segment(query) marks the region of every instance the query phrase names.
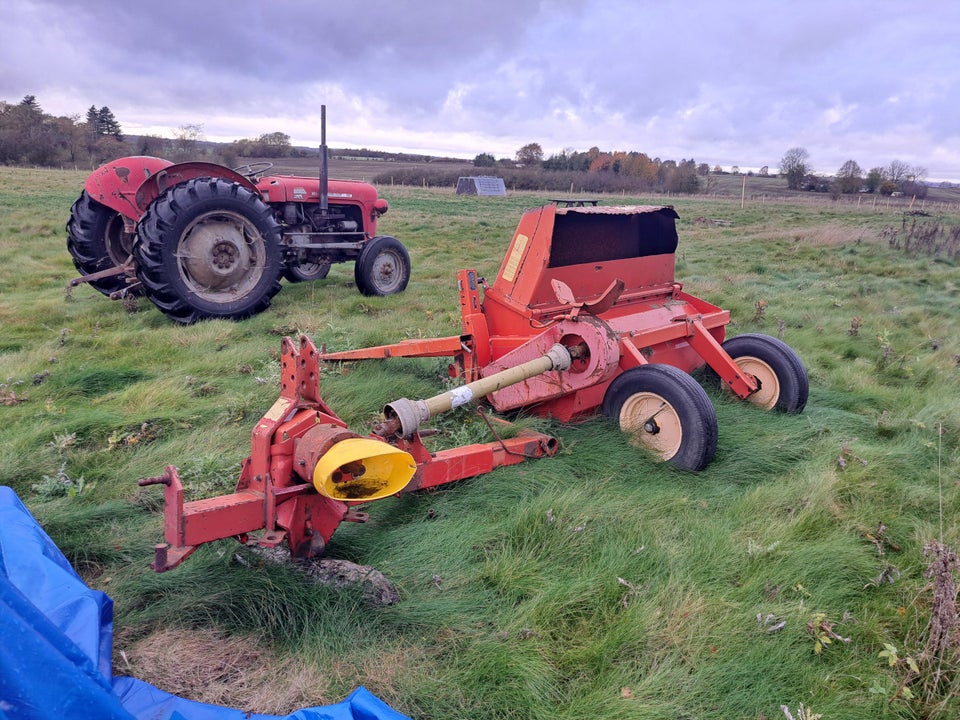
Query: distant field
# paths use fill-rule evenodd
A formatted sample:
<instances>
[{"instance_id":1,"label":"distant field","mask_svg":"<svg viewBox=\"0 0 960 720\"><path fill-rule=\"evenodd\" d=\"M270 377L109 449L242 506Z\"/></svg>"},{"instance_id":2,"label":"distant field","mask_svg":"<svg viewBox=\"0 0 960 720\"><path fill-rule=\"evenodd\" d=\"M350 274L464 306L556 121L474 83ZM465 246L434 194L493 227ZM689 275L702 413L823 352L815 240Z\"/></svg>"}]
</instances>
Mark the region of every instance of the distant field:
<instances>
[{"instance_id":1,"label":"distant field","mask_svg":"<svg viewBox=\"0 0 960 720\"><path fill-rule=\"evenodd\" d=\"M464 175L492 174L481 172L468 161L461 163L430 163L395 161L342 159L334 157L329 160L328 164L332 177L365 181L370 182L374 176L388 173L392 170L401 169L421 168L428 170L439 166L445 169L460 168ZM275 164L274 171L285 174L302 175L316 175L319 171L319 160L315 157L310 158L283 158L271 159Z\"/></svg>"},{"instance_id":2,"label":"distant field","mask_svg":"<svg viewBox=\"0 0 960 720\"><path fill-rule=\"evenodd\" d=\"M943 605L945 581L957 579L956 557L938 573L928 573L937 542L960 549L960 211L949 198L925 217L908 200L816 202L778 196L777 181L749 178L742 208L739 177L720 176L716 196L605 196L603 203L670 203L680 214L676 275L685 290L731 311L729 334L760 333L781 337L803 358L810 379L810 401L801 415L767 414L733 399L703 378L720 425L717 458L702 473L682 473L636 451L613 424L594 418L578 424L520 417L559 440L558 456L505 468L445 489L369 503L369 523L340 526L327 553L381 570L397 587L401 601L386 608L367 604L358 592L311 584L290 565L266 563L231 539L204 546L181 567L158 576L147 567L163 534L160 489L136 483L176 464L191 500L233 491L256 424L278 396L280 337L303 333L334 350L460 333L455 272L469 266L492 283L523 210L544 203L552 194L516 191L499 198L456 196L453 190L379 184L390 205L379 230L401 239L411 252L412 278L405 294L366 298L355 290L352 265L336 265L322 282L285 284L267 311L246 321L175 325L145 299L115 303L86 286L66 290L75 270L66 249L64 225L86 173L0 168L0 482L14 488L88 584L114 598L114 669L191 698L268 714L337 701L360 684L412 718L578 720L781 719L781 707L825 720L954 720L960 716L960 649L930 649L939 622L959 634L960 623ZM367 433L387 401L430 396L450 387L445 359L390 361L323 366L319 381L322 398L358 433ZM438 419L436 443L449 447L491 439L487 426L467 407ZM334 175L369 178L391 164L333 163ZM306 160L277 165L283 171L313 174Z\"/></svg>"},{"instance_id":3,"label":"distant field","mask_svg":"<svg viewBox=\"0 0 960 720\"><path fill-rule=\"evenodd\" d=\"M866 207L884 207L896 209L931 210L935 212L943 210L960 210L960 188L929 187L926 199L914 199L909 197L895 198L877 195L844 195L835 200L829 194L790 190L787 186L785 178L738 175L710 175L701 179L701 196L743 199L747 202L787 201L818 204L833 203ZM332 177L369 181L377 177L390 176L391 172L421 169L427 177L431 172L457 170L462 176L483 175L498 175L498 168L476 168L468 161L457 163L448 161L427 163L417 162L342 159L334 157L328 162ZM298 175L315 175L320 171L317 157L305 158L275 158L274 172Z\"/></svg>"}]
</instances>

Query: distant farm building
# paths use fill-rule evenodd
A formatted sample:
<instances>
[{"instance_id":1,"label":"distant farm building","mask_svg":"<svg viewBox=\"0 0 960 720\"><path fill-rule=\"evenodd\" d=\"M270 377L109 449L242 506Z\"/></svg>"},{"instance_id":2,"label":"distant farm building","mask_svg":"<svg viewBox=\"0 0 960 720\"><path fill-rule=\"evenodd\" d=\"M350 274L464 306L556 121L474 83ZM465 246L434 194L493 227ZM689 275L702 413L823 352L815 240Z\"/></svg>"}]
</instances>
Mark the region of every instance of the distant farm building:
<instances>
[{"instance_id":1,"label":"distant farm building","mask_svg":"<svg viewBox=\"0 0 960 720\"><path fill-rule=\"evenodd\" d=\"M506 191L503 178L492 176L473 176L471 177L462 177L458 178L456 194L463 195L506 196Z\"/></svg>"}]
</instances>

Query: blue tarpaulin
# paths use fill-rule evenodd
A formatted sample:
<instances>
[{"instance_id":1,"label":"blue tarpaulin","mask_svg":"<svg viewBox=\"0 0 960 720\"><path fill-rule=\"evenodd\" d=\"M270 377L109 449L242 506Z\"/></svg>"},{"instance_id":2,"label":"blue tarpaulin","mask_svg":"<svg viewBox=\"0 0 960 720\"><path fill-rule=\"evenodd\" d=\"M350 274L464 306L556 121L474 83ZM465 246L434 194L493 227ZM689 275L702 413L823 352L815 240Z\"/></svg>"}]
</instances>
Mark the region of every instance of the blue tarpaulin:
<instances>
[{"instance_id":1,"label":"blue tarpaulin","mask_svg":"<svg viewBox=\"0 0 960 720\"><path fill-rule=\"evenodd\" d=\"M51 718L94 718L98 720L367 720L410 720L360 686L338 705L306 708L287 716L251 714L238 710L200 703L173 696L135 678L113 676L111 660L113 603L108 595L87 587L10 487L0 486L0 720L47 720Z\"/></svg>"}]
</instances>

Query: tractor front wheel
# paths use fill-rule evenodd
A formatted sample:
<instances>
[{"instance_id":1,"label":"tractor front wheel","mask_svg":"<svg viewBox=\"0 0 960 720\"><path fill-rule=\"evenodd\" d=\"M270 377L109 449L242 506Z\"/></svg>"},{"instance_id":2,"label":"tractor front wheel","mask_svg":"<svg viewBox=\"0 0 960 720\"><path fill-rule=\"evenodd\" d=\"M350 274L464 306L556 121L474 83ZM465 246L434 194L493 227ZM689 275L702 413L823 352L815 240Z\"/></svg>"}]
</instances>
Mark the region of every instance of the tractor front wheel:
<instances>
[{"instance_id":1,"label":"tractor front wheel","mask_svg":"<svg viewBox=\"0 0 960 720\"><path fill-rule=\"evenodd\" d=\"M138 275L150 300L166 315L179 323L188 324L204 319L243 319L257 314L269 306L272 297L279 291L281 269L280 244L281 230L270 209L257 194L238 184L217 178L196 178L171 188L152 203L138 225L139 240L134 249Z\"/></svg>"},{"instance_id":2,"label":"tractor front wheel","mask_svg":"<svg viewBox=\"0 0 960 720\"><path fill-rule=\"evenodd\" d=\"M650 364L626 370L612 382L605 393L602 410L604 416L618 421L621 430L629 435L631 443L651 452L654 456L683 470L698 471L707 466L713 458L717 447L718 427L715 411L705 391L690 375L672 366L659 364Z\"/></svg>"},{"instance_id":3,"label":"tractor front wheel","mask_svg":"<svg viewBox=\"0 0 960 720\"><path fill-rule=\"evenodd\" d=\"M355 281L358 289L364 296L383 296L402 292L407 286L411 270L409 255L402 243L392 236L377 236L368 241L361 251L354 268Z\"/></svg>"},{"instance_id":4,"label":"tractor front wheel","mask_svg":"<svg viewBox=\"0 0 960 720\"><path fill-rule=\"evenodd\" d=\"M131 256L135 235L125 231L123 215L93 199L87 192L83 191L72 207L66 228L68 250L78 271L85 276L123 266ZM129 288L128 280L132 280L132 274L121 273L90 281L90 285L106 296ZM130 290L130 294L142 294L138 289Z\"/></svg>"},{"instance_id":5,"label":"tractor front wheel","mask_svg":"<svg viewBox=\"0 0 960 720\"><path fill-rule=\"evenodd\" d=\"M745 399L765 410L776 410L793 414L802 412L808 399L809 385L806 369L798 356L787 344L776 338L766 335L749 333L734 337L723 343L723 348L742 370L754 376L759 382L759 390Z\"/></svg>"}]
</instances>

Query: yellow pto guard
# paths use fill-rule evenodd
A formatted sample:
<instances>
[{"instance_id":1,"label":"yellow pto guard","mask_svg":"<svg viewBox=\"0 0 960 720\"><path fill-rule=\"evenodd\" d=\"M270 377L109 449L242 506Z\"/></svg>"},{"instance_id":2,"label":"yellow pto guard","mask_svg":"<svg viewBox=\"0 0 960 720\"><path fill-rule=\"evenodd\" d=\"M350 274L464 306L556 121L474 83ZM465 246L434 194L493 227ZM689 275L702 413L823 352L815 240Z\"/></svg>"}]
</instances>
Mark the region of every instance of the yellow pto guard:
<instances>
[{"instance_id":1,"label":"yellow pto guard","mask_svg":"<svg viewBox=\"0 0 960 720\"><path fill-rule=\"evenodd\" d=\"M380 499L399 493L410 482L417 468L414 458L408 453L379 440L356 437L342 440L333 445L317 462L313 475L313 485L319 493L334 500L347 501Z\"/></svg>"}]
</instances>

